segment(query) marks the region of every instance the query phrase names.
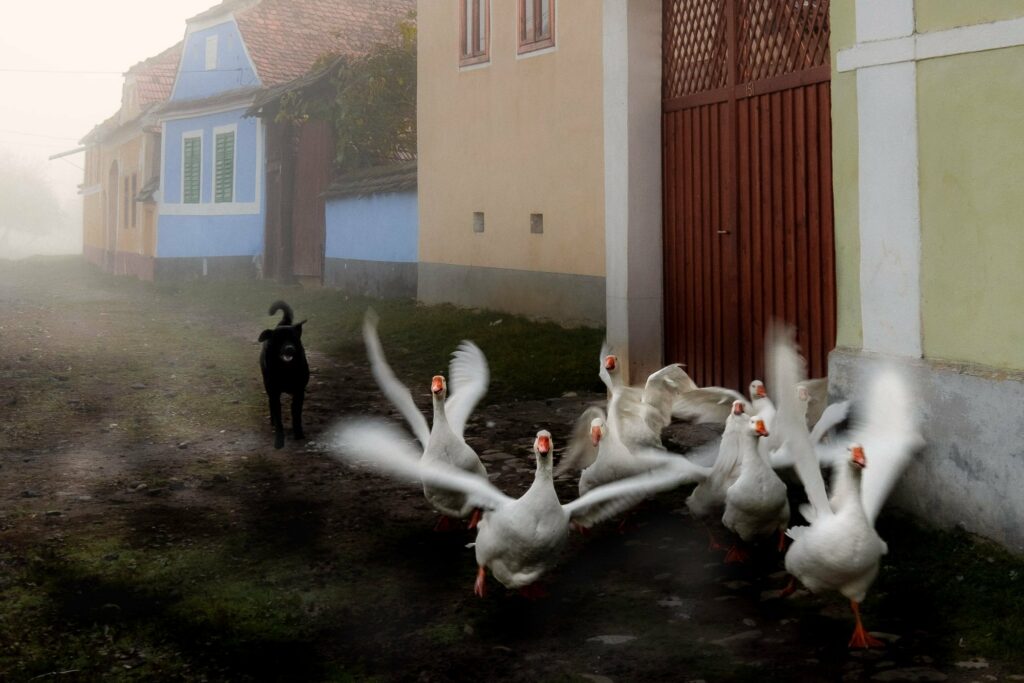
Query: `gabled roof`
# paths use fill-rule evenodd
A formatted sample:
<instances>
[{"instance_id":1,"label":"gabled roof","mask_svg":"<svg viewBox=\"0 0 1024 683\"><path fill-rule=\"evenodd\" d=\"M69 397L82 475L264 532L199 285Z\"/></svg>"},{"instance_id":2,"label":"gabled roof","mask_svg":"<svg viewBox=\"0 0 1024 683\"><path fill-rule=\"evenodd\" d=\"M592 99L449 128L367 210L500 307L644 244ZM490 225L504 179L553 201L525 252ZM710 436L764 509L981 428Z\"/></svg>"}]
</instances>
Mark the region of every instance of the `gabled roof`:
<instances>
[{"instance_id":1,"label":"gabled roof","mask_svg":"<svg viewBox=\"0 0 1024 683\"><path fill-rule=\"evenodd\" d=\"M265 0L248 6L235 0L228 0L231 7L241 7L235 11L236 21L263 87L270 87L287 82L306 73L318 59L327 54L362 54L375 44L387 38L398 22L415 10L416 0Z\"/></svg>"},{"instance_id":2,"label":"gabled roof","mask_svg":"<svg viewBox=\"0 0 1024 683\"><path fill-rule=\"evenodd\" d=\"M134 77L138 107L142 109L165 101L170 97L182 51L183 42L180 42L158 54L134 65L127 70L126 76Z\"/></svg>"}]
</instances>

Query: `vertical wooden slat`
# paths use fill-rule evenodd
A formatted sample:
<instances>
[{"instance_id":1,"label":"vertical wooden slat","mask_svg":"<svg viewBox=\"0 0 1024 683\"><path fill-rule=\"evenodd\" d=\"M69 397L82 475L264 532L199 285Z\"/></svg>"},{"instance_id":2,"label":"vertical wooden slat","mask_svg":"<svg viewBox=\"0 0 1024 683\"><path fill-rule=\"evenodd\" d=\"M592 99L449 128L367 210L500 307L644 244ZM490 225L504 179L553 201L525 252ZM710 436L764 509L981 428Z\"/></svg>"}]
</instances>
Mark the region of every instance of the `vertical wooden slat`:
<instances>
[{"instance_id":1,"label":"vertical wooden slat","mask_svg":"<svg viewBox=\"0 0 1024 683\"><path fill-rule=\"evenodd\" d=\"M709 111L707 105L700 110L701 170L700 176L701 198L701 207L700 222L695 228L698 255L694 271L700 307L699 317L701 325L701 333L698 346L699 351L695 359L698 364L701 385L706 383L710 363L709 352L710 342L708 338L710 333L710 326L705 324L710 310L710 288L706 275L710 271L707 256L707 231L709 227L707 219L710 212L711 175L710 170L710 147L709 136L710 132Z\"/></svg>"},{"instance_id":2,"label":"vertical wooden slat","mask_svg":"<svg viewBox=\"0 0 1024 683\"><path fill-rule=\"evenodd\" d=\"M737 270L737 287L740 295L737 307L739 319L733 342L736 346L739 356L739 384L743 385L754 372L752 348L738 331L750 329L753 315L751 274L752 268L750 228L751 194L749 129L750 119L750 99L738 102L737 113L737 164L736 175L738 184L737 191L737 228L735 238L738 247Z\"/></svg>"},{"instance_id":3,"label":"vertical wooden slat","mask_svg":"<svg viewBox=\"0 0 1024 683\"><path fill-rule=\"evenodd\" d=\"M721 103L709 106L710 129L709 133L710 151L710 180L711 190L709 219L706 224L705 237L707 245L706 254L706 281L708 285L709 303L708 314L706 318L706 328L710 333L705 335L708 369L712 377L722 376L721 335L722 316L721 299L722 272L719 257L719 237L716 232L722 228L720 206L722 198L722 182L720 164L722 157L720 145L720 131Z\"/></svg>"},{"instance_id":4,"label":"vertical wooden slat","mask_svg":"<svg viewBox=\"0 0 1024 683\"><path fill-rule=\"evenodd\" d=\"M783 183L784 221L783 225L785 288L785 306L783 317L787 322L794 323L796 319L795 271L796 265L795 226L795 189L794 160L795 154L793 136L793 93L791 89L782 92L782 151L784 170Z\"/></svg>"},{"instance_id":5,"label":"vertical wooden slat","mask_svg":"<svg viewBox=\"0 0 1024 683\"><path fill-rule=\"evenodd\" d=\"M793 92L794 121L794 170L795 214L794 223L796 254L794 279L796 290L796 316L795 321L798 327L802 347L807 354L815 351L811 345L810 314L808 302L808 288L809 252L808 254L806 187L807 182L806 161L805 109L804 94L806 88L795 88Z\"/></svg>"},{"instance_id":6,"label":"vertical wooden slat","mask_svg":"<svg viewBox=\"0 0 1024 683\"><path fill-rule=\"evenodd\" d=\"M822 289L824 285L822 268L821 239L820 233L822 229L819 184L816 180L819 176L819 152L817 148L817 139L819 134L817 97L819 85L812 85L807 89L806 118L807 127L808 165L807 199L808 205L808 252L807 256L809 288L810 330L811 339L809 349L824 349L826 341L823 332L823 316L818 314L822 306ZM824 369L818 366L814 372L818 374Z\"/></svg>"},{"instance_id":7,"label":"vertical wooden slat","mask_svg":"<svg viewBox=\"0 0 1024 683\"><path fill-rule=\"evenodd\" d=\"M823 272L826 286L823 290L826 297L822 307L827 338L824 348L829 350L834 347L836 331L836 303L833 220L830 94L830 83L823 83L819 86L823 95L818 98L819 135L818 146L821 156L819 180L822 212L822 240Z\"/></svg>"}]
</instances>

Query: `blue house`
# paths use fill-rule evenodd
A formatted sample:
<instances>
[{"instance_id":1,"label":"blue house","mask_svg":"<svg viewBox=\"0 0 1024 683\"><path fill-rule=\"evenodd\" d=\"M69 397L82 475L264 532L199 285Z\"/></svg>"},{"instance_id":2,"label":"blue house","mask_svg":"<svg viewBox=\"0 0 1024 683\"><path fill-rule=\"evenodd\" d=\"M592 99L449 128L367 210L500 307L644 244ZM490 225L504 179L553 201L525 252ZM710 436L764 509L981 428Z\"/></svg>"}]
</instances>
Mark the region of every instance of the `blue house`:
<instances>
[{"instance_id":1,"label":"blue house","mask_svg":"<svg viewBox=\"0 0 1024 683\"><path fill-rule=\"evenodd\" d=\"M252 276L261 273L265 251L266 195L266 129L261 119L244 115L261 93L301 76L324 54L358 54L382 39L414 6L413 0L228 0L188 20L182 54L170 99L157 113L162 143L155 263L155 278L226 277Z\"/></svg>"}]
</instances>

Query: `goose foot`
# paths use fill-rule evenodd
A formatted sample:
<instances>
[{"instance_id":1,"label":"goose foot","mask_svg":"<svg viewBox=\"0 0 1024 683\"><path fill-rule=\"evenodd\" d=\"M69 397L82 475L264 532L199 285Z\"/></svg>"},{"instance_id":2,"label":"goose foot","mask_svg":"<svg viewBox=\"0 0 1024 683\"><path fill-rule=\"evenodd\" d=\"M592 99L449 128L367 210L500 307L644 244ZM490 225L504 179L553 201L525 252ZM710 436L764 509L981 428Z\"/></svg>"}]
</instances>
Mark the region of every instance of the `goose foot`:
<instances>
[{"instance_id":1,"label":"goose foot","mask_svg":"<svg viewBox=\"0 0 1024 683\"><path fill-rule=\"evenodd\" d=\"M519 589L520 595L528 600L536 600L548 597L548 593L544 587L538 583L534 583L523 587Z\"/></svg>"},{"instance_id":2,"label":"goose foot","mask_svg":"<svg viewBox=\"0 0 1024 683\"><path fill-rule=\"evenodd\" d=\"M709 551L719 551L727 549L718 542L713 533L711 529L705 524L705 529L707 532L709 539Z\"/></svg>"},{"instance_id":3,"label":"goose foot","mask_svg":"<svg viewBox=\"0 0 1024 683\"><path fill-rule=\"evenodd\" d=\"M787 537L784 529L779 529L779 539L777 548L779 553L783 553L785 551L787 543Z\"/></svg>"},{"instance_id":4,"label":"goose foot","mask_svg":"<svg viewBox=\"0 0 1024 683\"><path fill-rule=\"evenodd\" d=\"M884 642L870 635L864 628L860 616L858 603L851 600L851 605L856 621L855 629L848 644L848 648L859 648L884 647Z\"/></svg>"},{"instance_id":5,"label":"goose foot","mask_svg":"<svg viewBox=\"0 0 1024 683\"><path fill-rule=\"evenodd\" d=\"M785 588L780 591L779 597L784 598L788 597L797 591L797 580L795 576L791 576L789 582Z\"/></svg>"},{"instance_id":6,"label":"goose foot","mask_svg":"<svg viewBox=\"0 0 1024 683\"><path fill-rule=\"evenodd\" d=\"M475 508L472 513L467 525L467 529L475 529L480 521L482 514L480 508Z\"/></svg>"},{"instance_id":7,"label":"goose foot","mask_svg":"<svg viewBox=\"0 0 1024 683\"><path fill-rule=\"evenodd\" d=\"M441 515L438 520L433 529L434 532L448 532L452 530L453 526L452 519L446 515Z\"/></svg>"},{"instance_id":8,"label":"goose foot","mask_svg":"<svg viewBox=\"0 0 1024 683\"><path fill-rule=\"evenodd\" d=\"M477 575L474 586L474 591L475 595L481 598L484 598L486 594L486 571L484 566L479 566Z\"/></svg>"},{"instance_id":9,"label":"goose foot","mask_svg":"<svg viewBox=\"0 0 1024 683\"><path fill-rule=\"evenodd\" d=\"M744 548L738 545L734 545L729 548L724 561L728 564L740 563L738 564L746 563L750 558L750 553Z\"/></svg>"}]
</instances>

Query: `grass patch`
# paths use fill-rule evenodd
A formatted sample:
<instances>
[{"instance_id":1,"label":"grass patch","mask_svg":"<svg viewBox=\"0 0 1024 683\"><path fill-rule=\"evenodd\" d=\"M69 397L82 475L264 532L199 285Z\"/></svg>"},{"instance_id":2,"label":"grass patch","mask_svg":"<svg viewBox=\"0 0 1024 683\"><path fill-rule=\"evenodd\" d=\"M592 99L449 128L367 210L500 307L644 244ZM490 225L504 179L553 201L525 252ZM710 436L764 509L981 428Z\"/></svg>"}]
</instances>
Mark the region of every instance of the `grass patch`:
<instances>
[{"instance_id":1,"label":"grass patch","mask_svg":"<svg viewBox=\"0 0 1024 683\"><path fill-rule=\"evenodd\" d=\"M941 647L935 649L952 661L978 655L1011 663L1024 663L1024 654L1020 647L1024 640L1024 559L1014 556L995 544L960 530L944 531L923 528L913 521L902 516L889 516L881 520L879 532L889 545L890 553L883 558L883 568L868 600L868 609L878 609L888 621L927 624L941 640Z\"/></svg>"}]
</instances>

